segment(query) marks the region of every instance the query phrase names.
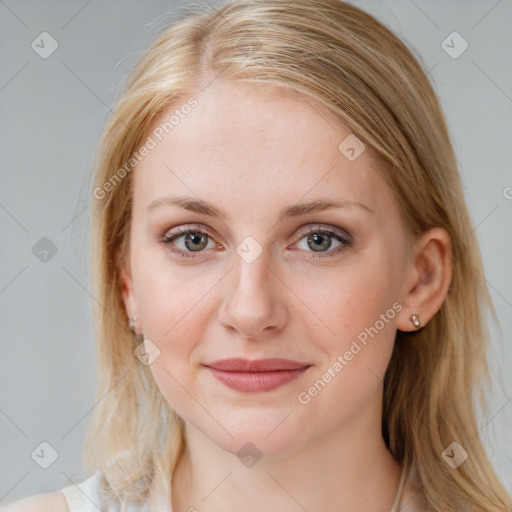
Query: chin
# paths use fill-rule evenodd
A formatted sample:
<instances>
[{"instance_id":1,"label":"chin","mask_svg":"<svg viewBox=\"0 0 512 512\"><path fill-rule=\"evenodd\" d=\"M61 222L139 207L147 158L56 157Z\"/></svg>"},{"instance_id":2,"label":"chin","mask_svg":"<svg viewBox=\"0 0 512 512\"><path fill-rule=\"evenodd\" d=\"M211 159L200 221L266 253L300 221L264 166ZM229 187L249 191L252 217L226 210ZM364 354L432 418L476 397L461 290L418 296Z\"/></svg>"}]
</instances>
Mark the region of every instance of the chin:
<instances>
[{"instance_id":1,"label":"chin","mask_svg":"<svg viewBox=\"0 0 512 512\"><path fill-rule=\"evenodd\" d=\"M304 429L282 421L286 414L277 421L270 422L265 418L258 419L253 417L248 421L247 415L242 423L224 421L223 425L231 435L222 429L211 432L211 421L203 433L221 448L240 458L241 462L249 467L257 459L272 459L284 457L296 451L304 442ZM248 464L244 463L249 460Z\"/></svg>"}]
</instances>

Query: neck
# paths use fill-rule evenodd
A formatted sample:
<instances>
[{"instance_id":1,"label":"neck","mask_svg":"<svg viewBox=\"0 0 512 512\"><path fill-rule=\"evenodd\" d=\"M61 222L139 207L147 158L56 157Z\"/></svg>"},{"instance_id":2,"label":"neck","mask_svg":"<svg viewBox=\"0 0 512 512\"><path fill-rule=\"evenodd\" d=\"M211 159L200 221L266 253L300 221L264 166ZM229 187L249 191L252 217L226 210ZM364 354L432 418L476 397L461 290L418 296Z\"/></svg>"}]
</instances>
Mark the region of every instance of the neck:
<instances>
[{"instance_id":1,"label":"neck","mask_svg":"<svg viewBox=\"0 0 512 512\"><path fill-rule=\"evenodd\" d=\"M192 511L211 512L221 510L234 510L275 512L294 509L318 512L327 510L339 512L361 512L371 510L389 511L395 499L401 474L401 467L386 447L380 431L380 397L378 392L363 412L327 435L316 439L279 458L262 458L253 465L244 465L237 456L221 448L191 424L185 425L185 451L172 477L173 512Z\"/></svg>"}]
</instances>

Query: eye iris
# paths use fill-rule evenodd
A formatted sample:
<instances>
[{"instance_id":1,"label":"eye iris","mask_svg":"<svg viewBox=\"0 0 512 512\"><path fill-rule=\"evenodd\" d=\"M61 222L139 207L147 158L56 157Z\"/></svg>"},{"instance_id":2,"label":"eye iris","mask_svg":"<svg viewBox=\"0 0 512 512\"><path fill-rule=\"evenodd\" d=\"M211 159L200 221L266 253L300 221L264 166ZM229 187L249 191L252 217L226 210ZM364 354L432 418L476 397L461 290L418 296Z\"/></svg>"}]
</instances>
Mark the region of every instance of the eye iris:
<instances>
[{"instance_id":1,"label":"eye iris","mask_svg":"<svg viewBox=\"0 0 512 512\"><path fill-rule=\"evenodd\" d=\"M314 233L316 234L312 234L308 235L308 239L307 240L308 244L314 251L319 252L324 249L328 249L331 245L330 237L326 235L319 233ZM311 241L317 244L319 240L321 244L320 246L316 245L316 246L309 245ZM320 247L320 249L317 248Z\"/></svg>"},{"instance_id":2,"label":"eye iris","mask_svg":"<svg viewBox=\"0 0 512 512\"><path fill-rule=\"evenodd\" d=\"M200 250L206 248L208 235L204 233L193 232L185 235L185 244L187 248L192 251ZM192 239L192 244L200 244L200 247L192 247L190 243Z\"/></svg>"}]
</instances>

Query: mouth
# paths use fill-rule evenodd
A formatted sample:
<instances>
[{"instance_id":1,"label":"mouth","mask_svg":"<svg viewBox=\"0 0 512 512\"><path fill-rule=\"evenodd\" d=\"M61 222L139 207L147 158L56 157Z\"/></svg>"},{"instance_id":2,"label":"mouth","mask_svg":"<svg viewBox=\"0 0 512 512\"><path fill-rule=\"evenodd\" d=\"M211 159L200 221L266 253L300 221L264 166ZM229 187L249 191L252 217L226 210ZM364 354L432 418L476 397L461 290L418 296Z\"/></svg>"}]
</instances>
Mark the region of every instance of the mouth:
<instances>
[{"instance_id":1,"label":"mouth","mask_svg":"<svg viewBox=\"0 0 512 512\"><path fill-rule=\"evenodd\" d=\"M270 359L250 360L242 358L231 358L217 361L210 363L204 365L216 379L228 387L235 390L243 392L264 392L273 390L282 386L296 379L312 365L284 359Z\"/></svg>"}]
</instances>

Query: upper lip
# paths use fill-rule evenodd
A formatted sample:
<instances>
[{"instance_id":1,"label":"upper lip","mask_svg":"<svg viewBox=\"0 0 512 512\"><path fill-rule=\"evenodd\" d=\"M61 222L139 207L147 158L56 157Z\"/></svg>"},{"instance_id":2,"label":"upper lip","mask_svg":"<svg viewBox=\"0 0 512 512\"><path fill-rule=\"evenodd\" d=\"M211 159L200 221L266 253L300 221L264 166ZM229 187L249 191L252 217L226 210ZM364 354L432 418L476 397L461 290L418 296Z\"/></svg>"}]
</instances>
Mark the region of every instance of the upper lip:
<instances>
[{"instance_id":1,"label":"upper lip","mask_svg":"<svg viewBox=\"0 0 512 512\"><path fill-rule=\"evenodd\" d=\"M204 365L206 366L221 370L228 371L257 372L287 370L294 370L310 366L309 364L285 359L273 358L255 360L251 360L244 358L230 358L215 361Z\"/></svg>"}]
</instances>

